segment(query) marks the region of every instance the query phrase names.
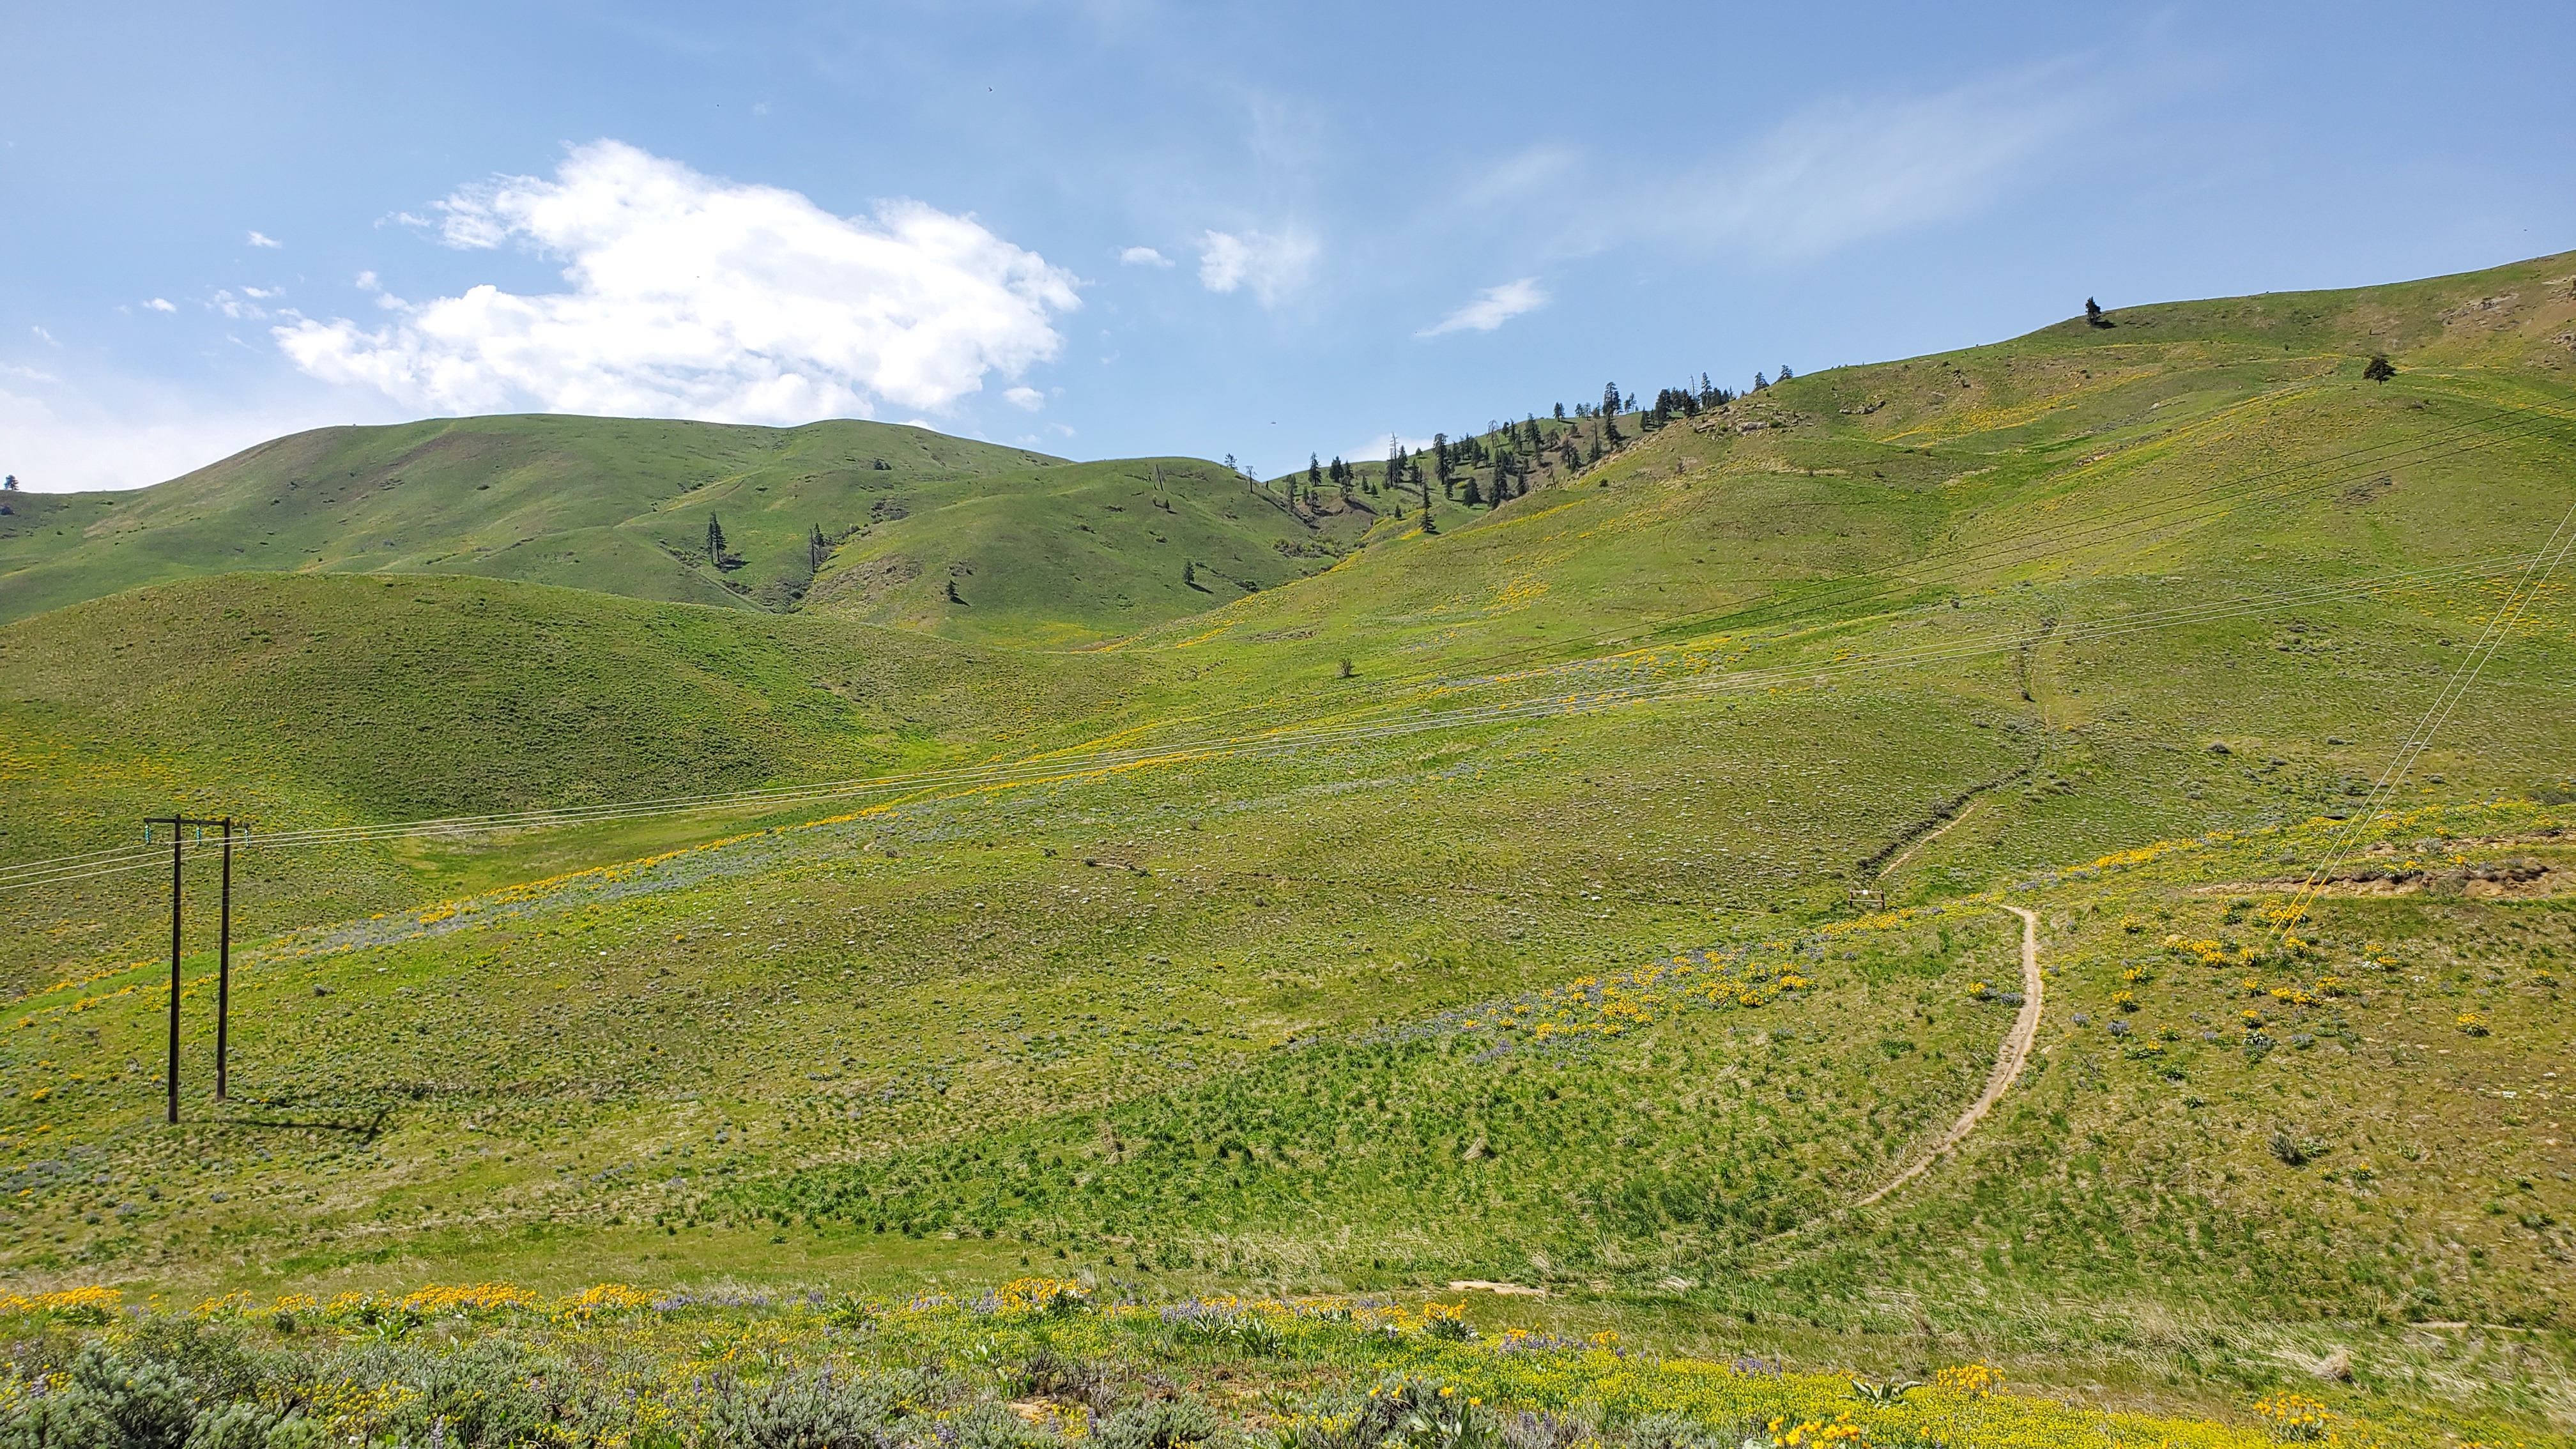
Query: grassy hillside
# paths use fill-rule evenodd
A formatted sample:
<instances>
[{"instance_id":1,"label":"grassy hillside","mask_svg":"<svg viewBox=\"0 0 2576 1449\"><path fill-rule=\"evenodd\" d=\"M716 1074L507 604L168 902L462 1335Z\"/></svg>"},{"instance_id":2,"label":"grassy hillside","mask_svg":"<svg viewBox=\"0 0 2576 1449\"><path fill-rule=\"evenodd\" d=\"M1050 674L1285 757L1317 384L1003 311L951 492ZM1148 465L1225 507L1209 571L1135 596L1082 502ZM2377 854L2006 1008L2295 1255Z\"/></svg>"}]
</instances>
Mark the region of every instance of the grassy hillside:
<instances>
[{"instance_id":1,"label":"grassy hillside","mask_svg":"<svg viewBox=\"0 0 2576 1449\"><path fill-rule=\"evenodd\" d=\"M792 612L805 602L819 568L840 612L954 636L1087 643L1298 577L1330 563L1366 513L1293 511L1214 465L1189 460L1085 465L901 426L846 421L778 429L681 422L550 417L495 417L309 432L273 441L158 487L120 494L17 495L0 521L0 619L16 619L140 585L229 571L435 573L562 585L644 599ZM722 557L707 552L710 517L724 532ZM1209 576L1193 588L1182 575L1193 562Z\"/></svg>"},{"instance_id":2,"label":"grassy hillside","mask_svg":"<svg viewBox=\"0 0 2576 1449\"><path fill-rule=\"evenodd\" d=\"M0 637L0 707L9 723L0 752L0 859L43 857L137 837L142 816L170 811L237 815L261 829L576 806L868 774L1056 743L1153 671L1142 661L1101 662L1076 671L1061 662L799 616L770 618L732 609L648 604L600 593L461 578L237 574L132 591L22 621ZM669 839L664 824L592 829L578 848L549 835L400 842L320 864L258 855L244 860L244 897L253 930L321 909L370 912L562 858L562 850L648 850ZM20 986L48 978L67 954L153 950L146 900L167 881L114 876L80 884L68 899L33 901L43 932L0 949L0 977Z\"/></svg>"},{"instance_id":3,"label":"grassy hillside","mask_svg":"<svg viewBox=\"0 0 2576 1449\"><path fill-rule=\"evenodd\" d=\"M1411 1293L1482 1280L1546 1289L1524 1323L1630 1332L1661 1350L1909 1376L1982 1356L2068 1400L2265 1425L2256 1398L2295 1390L2397 1442L2567 1438L2576 1397L2561 965L2575 945L2575 632L2564 574L2521 614L2399 794L2369 786L2485 632L2525 555L2574 504L2576 258L2402 287L2137 309L1961 354L1808 376L1666 426L1501 508L1332 517L1337 563L1069 654L923 639L937 577L835 583L909 525L947 547L1021 526L981 503L878 520L788 619L466 580L229 579L108 599L15 626L5 721L13 802L227 800L264 780L263 823L428 811L430 798L539 803L998 754L1060 753L1057 778L740 820L452 840L364 858L369 905L279 884L238 962L237 1105L206 1102L203 958L189 986L192 1126L159 1128L151 884L0 897L22 949L0 1110L0 1270L22 1285L277 1293L503 1275L557 1292L597 1279L957 1290L1048 1271L1149 1298L1238 1289ZM1050 506L1091 527L1058 571L1163 568L1152 538L1247 506L1205 484L1164 511L1128 463ZM1987 1080L2024 986L2011 904L2035 912L2044 997L2031 1065L1961 1148L1884 1200L1861 1201L1931 1146ZM978 568L958 593L1042 643L1069 607ZM553 630L541 678L581 726L518 718L511 654ZM227 641L219 591L265 600L298 653ZM335 651L338 618L436 648ZM2277 911L2320 863L2335 879L2301 919ZM274 856L318 874L351 857Z\"/></svg>"},{"instance_id":4,"label":"grassy hillside","mask_svg":"<svg viewBox=\"0 0 2576 1449\"><path fill-rule=\"evenodd\" d=\"M1184 458L1079 464L998 476L973 489L918 490L891 498L830 559L805 599L812 612L956 637L1038 646L1089 645L1311 575L1331 566L1377 520L1365 500L1290 505L1278 487L1257 488L1221 467Z\"/></svg>"}]
</instances>

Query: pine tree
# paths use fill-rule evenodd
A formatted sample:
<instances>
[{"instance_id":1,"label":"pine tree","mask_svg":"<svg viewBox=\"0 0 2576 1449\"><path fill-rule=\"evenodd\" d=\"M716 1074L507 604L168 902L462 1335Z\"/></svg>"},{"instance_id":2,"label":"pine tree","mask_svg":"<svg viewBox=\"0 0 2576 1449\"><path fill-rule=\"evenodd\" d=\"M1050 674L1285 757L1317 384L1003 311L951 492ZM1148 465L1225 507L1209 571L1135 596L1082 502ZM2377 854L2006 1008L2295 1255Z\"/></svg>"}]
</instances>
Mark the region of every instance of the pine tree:
<instances>
[{"instance_id":1,"label":"pine tree","mask_svg":"<svg viewBox=\"0 0 2576 1449\"><path fill-rule=\"evenodd\" d=\"M946 583L946 598L949 603L961 605L965 602L959 594L954 577Z\"/></svg>"},{"instance_id":2,"label":"pine tree","mask_svg":"<svg viewBox=\"0 0 2576 1449\"><path fill-rule=\"evenodd\" d=\"M1199 588L1196 578L1194 561L1185 561L1183 581L1186 587Z\"/></svg>"},{"instance_id":3,"label":"pine tree","mask_svg":"<svg viewBox=\"0 0 2576 1449\"><path fill-rule=\"evenodd\" d=\"M1433 441L1434 475L1446 489L1450 483L1453 464L1453 456L1446 433L1436 432Z\"/></svg>"},{"instance_id":4,"label":"pine tree","mask_svg":"<svg viewBox=\"0 0 2576 1449\"><path fill-rule=\"evenodd\" d=\"M809 538L809 572L818 572L828 559L831 551L831 545L819 525L813 525Z\"/></svg>"},{"instance_id":5,"label":"pine tree","mask_svg":"<svg viewBox=\"0 0 2576 1449\"><path fill-rule=\"evenodd\" d=\"M1784 364L1778 369L1776 381L1785 382L1793 379L1794 375L1788 365Z\"/></svg>"},{"instance_id":6,"label":"pine tree","mask_svg":"<svg viewBox=\"0 0 2576 1449\"><path fill-rule=\"evenodd\" d=\"M1478 506L1484 501L1475 477L1472 473L1467 476L1463 502L1470 507Z\"/></svg>"},{"instance_id":7,"label":"pine tree","mask_svg":"<svg viewBox=\"0 0 2576 1449\"><path fill-rule=\"evenodd\" d=\"M706 550L711 566L722 568L726 557L726 540L716 514L710 513L706 535Z\"/></svg>"},{"instance_id":8,"label":"pine tree","mask_svg":"<svg viewBox=\"0 0 2576 1449\"><path fill-rule=\"evenodd\" d=\"M2095 299L2088 297L2085 306L2085 316L2089 325L2099 328L2106 328L2113 325L2106 317L2103 310Z\"/></svg>"},{"instance_id":9,"label":"pine tree","mask_svg":"<svg viewBox=\"0 0 2576 1449\"><path fill-rule=\"evenodd\" d=\"M2396 375L2396 370L2384 354L2374 354L2366 365L2362 375L2365 379L2378 383L2383 383Z\"/></svg>"}]
</instances>

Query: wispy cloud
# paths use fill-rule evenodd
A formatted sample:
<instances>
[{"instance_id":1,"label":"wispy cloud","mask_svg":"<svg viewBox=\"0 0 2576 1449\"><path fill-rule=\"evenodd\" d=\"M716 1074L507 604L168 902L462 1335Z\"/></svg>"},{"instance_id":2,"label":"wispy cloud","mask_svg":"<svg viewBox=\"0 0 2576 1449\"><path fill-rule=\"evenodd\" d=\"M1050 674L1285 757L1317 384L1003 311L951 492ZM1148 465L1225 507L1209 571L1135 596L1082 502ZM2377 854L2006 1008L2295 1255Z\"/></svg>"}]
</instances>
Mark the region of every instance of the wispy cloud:
<instances>
[{"instance_id":1,"label":"wispy cloud","mask_svg":"<svg viewBox=\"0 0 2576 1449\"><path fill-rule=\"evenodd\" d=\"M1022 385L1009 388L1002 394L1005 400L1015 406L1031 412L1037 412L1045 407L1045 396L1036 389Z\"/></svg>"},{"instance_id":2,"label":"wispy cloud","mask_svg":"<svg viewBox=\"0 0 2576 1449\"><path fill-rule=\"evenodd\" d=\"M327 411L287 410L242 405L202 406L151 381L132 377L78 380L66 385L30 370L0 368L0 432L9 468L29 490L46 491L129 488L157 483L201 467L267 439L329 423L394 421L389 409L369 409L353 418L345 403L330 403ZM95 392L114 396L113 405L98 402ZM12 386L12 376L41 386Z\"/></svg>"},{"instance_id":3,"label":"wispy cloud","mask_svg":"<svg viewBox=\"0 0 2576 1449\"><path fill-rule=\"evenodd\" d=\"M1549 299L1534 277L1525 277L1479 291L1474 298L1439 322L1416 335L1428 337L1463 330L1493 331L1511 319L1544 305Z\"/></svg>"},{"instance_id":4,"label":"wispy cloud","mask_svg":"<svg viewBox=\"0 0 2576 1449\"><path fill-rule=\"evenodd\" d=\"M1799 112L1726 160L1688 172L1628 212L1629 226L1718 243L1782 260L1816 257L1858 242L1971 213L2008 188L2029 180L2052 153L2108 112L2107 97L2072 86L2063 67L2048 68L1917 98L1828 101Z\"/></svg>"},{"instance_id":5,"label":"wispy cloud","mask_svg":"<svg viewBox=\"0 0 2576 1449\"><path fill-rule=\"evenodd\" d=\"M254 247L274 249L282 247L283 243L256 230L251 230L247 237L248 244Z\"/></svg>"},{"instance_id":6,"label":"wispy cloud","mask_svg":"<svg viewBox=\"0 0 2576 1449\"><path fill-rule=\"evenodd\" d=\"M1517 205L1550 186L1562 186L1573 178L1583 157L1573 148L1555 142L1528 147L1468 179L1458 192L1458 200L1469 205Z\"/></svg>"},{"instance_id":7,"label":"wispy cloud","mask_svg":"<svg viewBox=\"0 0 2576 1449\"><path fill-rule=\"evenodd\" d=\"M1130 246L1120 251L1119 260L1124 265L1169 268L1175 264L1153 247L1145 246Z\"/></svg>"},{"instance_id":8,"label":"wispy cloud","mask_svg":"<svg viewBox=\"0 0 2576 1449\"><path fill-rule=\"evenodd\" d=\"M1211 292L1230 293L1247 287L1264 307L1271 306L1306 279L1320 251L1318 243L1302 230L1293 229L1278 235L1250 229L1239 234L1211 230L1203 234L1199 274L1202 285Z\"/></svg>"},{"instance_id":9,"label":"wispy cloud","mask_svg":"<svg viewBox=\"0 0 2576 1449\"><path fill-rule=\"evenodd\" d=\"M1390 430L1340 454L1347 461L1354 463L1385 461L1399 443L1408 453L1419 452L1433 446L1431 437L1414 437Z\"/></svg>"},{"instance_id":10,"label":"wispy cloud","mask_svg":"<svg viewBox=\"0 0 2576 1449\"><path fill-rule=\"evenodd\" d=\"M379 296L397 320L373 331L344 318L272 329L287 355L316 378L369 385L410 407L457 412L529 405L556 411L780 423L873 412L881 401L909 410L939 410L980 389L990 372L1013 377L1061 349L1050 313L1079 307L1072 276L968 219L908 201L885 202L870 219L839 218L794 191L724 181L612 140L575 148L553 180L511 176L461 190L440 203L442 240L466 250L514 246L566 258L566 292L522 297L489 284L417 305Z\"/></svg>"}]
</instances>

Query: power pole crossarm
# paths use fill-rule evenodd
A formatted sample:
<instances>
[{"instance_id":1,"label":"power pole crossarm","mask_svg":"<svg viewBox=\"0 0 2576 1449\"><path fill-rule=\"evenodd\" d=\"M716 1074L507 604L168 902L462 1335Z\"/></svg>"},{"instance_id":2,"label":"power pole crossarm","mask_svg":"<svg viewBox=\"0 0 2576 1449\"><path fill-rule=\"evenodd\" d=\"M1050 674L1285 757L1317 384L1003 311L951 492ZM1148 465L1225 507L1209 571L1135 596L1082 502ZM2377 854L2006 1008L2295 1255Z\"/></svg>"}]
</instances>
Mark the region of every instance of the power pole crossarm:
<instances>
[{"instance_id":1,"label":"power pole crossarm","mask_svg":"<svg viewBox=\"0 0 2576 1449\"><path fill-rule=\"evenodd\" d=\"M220 930L218 959L216 1100L224 1100L228 1087L229 938L232 852L235 823L231 817L203 818L175 815L145 819L147 843L153 826L168 824L172 832L170 995L167 1026L166 1121L175 1125L180 1121L180 1089L181 1001L183 990L183 874L186 829L197 826L202 841L204 827L219 827L222 843L222 879L219 914Z\"/></svg>"}]
</instances>

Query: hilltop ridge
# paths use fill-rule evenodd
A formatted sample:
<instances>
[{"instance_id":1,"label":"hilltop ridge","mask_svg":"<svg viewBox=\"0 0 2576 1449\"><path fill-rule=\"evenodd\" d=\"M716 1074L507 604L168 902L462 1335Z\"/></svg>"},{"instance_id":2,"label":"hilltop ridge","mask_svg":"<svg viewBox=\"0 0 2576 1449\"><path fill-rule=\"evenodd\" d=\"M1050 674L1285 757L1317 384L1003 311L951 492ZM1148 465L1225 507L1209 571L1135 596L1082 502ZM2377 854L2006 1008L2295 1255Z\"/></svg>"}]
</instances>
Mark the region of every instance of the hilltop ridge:
<instances>
[{"instance_id":1,"label":"hilltop ridge","mask_svg":"<svg viewBox=\"0 0 2576 1449\"><path fill-rule=\"evenodd\" d=\"M812 1285L943 1294L1049 1271L1144 1301L1239 1292L1413 1294L1505 1283L1538 1323L1725 1363L1791 1357L1883 1383L1974 1360L2072 1401L2211 1415L2269 1434L2256 1396L2320 1403L2348 1442L2565 1441L2576 1420L2568 1295L2576 1173L2564 1120L2564 959L2576 949L2576 573L2576 542L2534 561L2576 497L2576 256L2389 288L2128 309L1941 356L1818 371L1715 405L1617 417L1618 447L1548 418L1538 485L1490 507L1389 489L1382 470L1308 505L1201 464L988 461L841 541L792 611L631 598L503 578L289 572L175 579L18 619L0 637L0 810L14 855L83 855L46 889L0 888L1 1066L43 1088L0 1099L0 1272L161 1292L383 1289L428 1278ZM270 1124L192 1094L183 1134L158 1126L168 856L131 846L134 819L170 803L256 814L258 830L466 817L241 859L234 1079ZM1225 542L1274 572L1122 607L1096 581L1170 576L1161 536L1201 565ZM1880 1197L1937 1147L2027 1031L2028 1059L1972 1133ZM480 811L637 803L561 830Z\"/></svg>"}]
</instances>

